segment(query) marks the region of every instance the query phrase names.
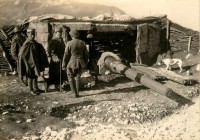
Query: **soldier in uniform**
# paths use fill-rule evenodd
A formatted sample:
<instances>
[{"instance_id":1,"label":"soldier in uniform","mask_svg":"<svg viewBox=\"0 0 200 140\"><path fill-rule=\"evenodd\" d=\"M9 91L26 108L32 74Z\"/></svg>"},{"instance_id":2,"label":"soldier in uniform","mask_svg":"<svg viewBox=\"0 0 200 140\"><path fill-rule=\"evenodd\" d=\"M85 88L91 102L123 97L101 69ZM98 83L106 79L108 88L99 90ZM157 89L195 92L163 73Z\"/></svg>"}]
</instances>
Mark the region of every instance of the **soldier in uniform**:
<instances>
[{"instance_id":1,"label":"soldier in uniform","mask_svg":"<svg viewBox=\"0 0 200 140\"><path fill-rule=\"evenodd\" d=\"M39 74L44 71L47 66L48 68L48 62L47 55L46 55L44 47L39 43L36 41L35 40L35 33L36 35L35 29L27 29L27 33L28 37L21 48L19 54L19 73L22 75L26 75L28 79L28 84L30 91L31 94L36 95L40 94L41 90L38 87L38 85L37 80L38 76L42 76Z\"/></svg>"},{"instance_id":2,"label":"soldier in uniform","mask_svg":"<svg viewBox=\"0 0 200 140\"><path fill-rule=\"evenodd\" d=\"M11 54L13 58L16 62L17 67L16 67L14 71L15 73L17 69L18 71L18 57L19 51L23 44L25 40L25 38L20 34L20 30L18 26L15 26L14 30L13 28L14 35L12 39L11 46ZM24 77L18 73L19 74L19 78L21 83L21 86L27 86L27 79L28 78Z\"/></svg>"},{"instance_id":3,"label":"soldier in uniform","mask_svg":"<svg viewBox=\"0 0 200 140\"><path fill-rule=\"evenodd\" d=\"M88 62L88 53L85 42L79 39L78 40L79 34L78 30L72 29L69 34L71 35L72 39L71 41L67 42L63 59L62 68L62 69L67 71L67 74L71 90L74 95L75 93L75 97L79 97L80 79L81 74L82 70L86 69Z\"/></svg>"},{"instance_id":4,"label":"soldier in uniform","mask_svg":"<svg viewBox=\"0 0 200 140\"><path fill-rule=\"evenodd\" d=\"M51 41L50 41L48 50L48 54L50 58L49 73L49 78L47 82L48 86L52 84L54 84L56 89L58 90L62 84L63 84L66 79L66 75L65 71L62 70L62 60L64 55L65 45L65 44L62 37L62 28L61 26L57 26L56 28L55 26L54 36Z\"/></svg>"}]
</instances>

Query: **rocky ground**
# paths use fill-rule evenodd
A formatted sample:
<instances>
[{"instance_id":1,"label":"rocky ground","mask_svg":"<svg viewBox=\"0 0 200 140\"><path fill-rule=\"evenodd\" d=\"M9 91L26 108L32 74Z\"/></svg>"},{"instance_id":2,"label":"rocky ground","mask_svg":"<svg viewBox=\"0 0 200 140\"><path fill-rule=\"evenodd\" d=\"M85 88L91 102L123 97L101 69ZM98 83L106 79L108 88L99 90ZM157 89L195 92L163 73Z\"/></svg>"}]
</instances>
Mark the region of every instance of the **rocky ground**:
<instances>
[{"instance_id":1,"label":"rocky ground","mask_svg":"<svg viewBox=\"0 0 200 140\"><path fill-rule=\"evenodd\" d=\"M114 124L104 125L96 123L87 123L84 119L80 121L76 122L79 126L75 129L64 128L57 132L48 127L47 126L40 137L42 139L54 138L52 139L61 138L69 138L73 140L77 139L82 140L99 140L103 139L108 140L129 140L133 139L140 140L200 140L200 121L199 114L200 116L199 103L199 98L194 101L196 103L190 107L184 106L181 110L177 110L173 115L168 116L160 121L156 121L152 123L146 123L142 125L135 124L133 125L125 122L120 125L112 125Z\"/></svg>"},{"instance_id":2,"label":"rocky ground","mask_svg":"<svg viewBox=\"0 0 200 140\"><path fill-rule=\"evenodd\" d=\"M174 90L175 92L192 100L193 104L180 106L174 101L148 88L117 74L113 74L105 76L97 76L96 85L89 89L80 91L81 98L75 98L70 92L68 87L61 93L51 90L47 93L42 93L41 95L37 96L30 95L27 87L24 88L20 86L17 76L5 76L1 72L0 85L0 139L33 140L39 139L46 140L66 140L98 140L102 139L107 140L129 140L133 139L144 140L163 140L198 140L200 135L199 118L200 113L199 100L199 84L188 86L181 85L170 80L162 81L162 84ZM40 88L43 88L43 83L40 83ZM198 77L199 73L193 76ZM182 75L186 74L185 71Z\"/></svg>"}]
</instances>

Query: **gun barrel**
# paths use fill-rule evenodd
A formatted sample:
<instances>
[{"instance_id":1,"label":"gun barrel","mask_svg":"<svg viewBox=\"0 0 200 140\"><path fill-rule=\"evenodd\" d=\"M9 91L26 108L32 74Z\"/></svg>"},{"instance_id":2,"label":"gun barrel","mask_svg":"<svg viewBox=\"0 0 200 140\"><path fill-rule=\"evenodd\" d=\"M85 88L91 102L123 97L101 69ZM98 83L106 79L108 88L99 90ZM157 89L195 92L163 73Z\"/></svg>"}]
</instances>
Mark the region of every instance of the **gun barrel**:
<instances>
[{"instance_id":1,"label":"gun barrel","mask_svg":"<svg viewBox=\"0 0 200 140\"><path fill-rule=\"evenodd\" d=\"M161 94L171 99L172 99L181 104L189 103L192 102L188 99L176 93L171 89L165 86L160 83L153 80L147 77L142 74L137 72L129 67L128 67L120 62L121 61L116 60L115 58L111 56L107 56L106 58L105 56L104 63L106 68L116 73L122 74L126 76L126 77L139 83Z\"/></svg>"}]
</instances>

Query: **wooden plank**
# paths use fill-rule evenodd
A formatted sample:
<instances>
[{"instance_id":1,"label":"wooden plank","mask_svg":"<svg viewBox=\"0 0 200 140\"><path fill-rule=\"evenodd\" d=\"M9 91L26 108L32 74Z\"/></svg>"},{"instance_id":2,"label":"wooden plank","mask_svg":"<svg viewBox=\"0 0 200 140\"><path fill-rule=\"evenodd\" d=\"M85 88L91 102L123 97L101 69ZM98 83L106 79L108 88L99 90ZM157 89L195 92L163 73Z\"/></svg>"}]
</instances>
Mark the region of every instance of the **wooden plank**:
<instances>
[{"instance_id":1,"label":"wooden plank","mask_svg":"<svg viewBox=\"0 0 200 140\"><path fill-rule=\"evenodd\" d=\"M176 82L183 85L191 85L197 82L196 80L186 76L183 76L179 75L172 71L166 70L164 69L166 68L155 68L149 67L149 69L153 70L153 71L158 73L164 76L169 80Z\"/></svg>"},{"instance_id":2,"label":"wooden plank","mask_svg":"<svg viewBox=\"0 0 200 140\"><path fill-rule=\"evenodd\" d=\"M120 31L125 31L123 30L128 29L128 25L122 24L96 24L97 33L98 32L105 32Z\"/></svg>"},{"instance_id":3,"label":"wooden plank","mask_svg":"<svg viewBox=\"0 0 200 140\"><path fill-rule=\"evenodd\" d=\"M12 69L14 68L15 62L15 61L12 57L10 51L10 47L11 43L10 45L10 40L8 40L8 38L4 31L2 29L0 32L0 47L2 51L0 55L2 55L2 59L0 59L5 61L0 61L0 63L5 63L3 64L7 63L7 70ZM3 56L3 51L5 55L6 56Z\"/></svg>"},{"instance_id":4,"label":"wooden plank","mask_svg":"<svg viewBox=\"0 0 200 140\"><path fill-rule=\"evenodd\" d=\"M131 65L131 68L135 70L140 73L142 73L146 76L150 77L151 79L159 81L165 80L168 79L164 76L149 69L148 68L148 67L143 66Z\"/></svg>"},{"instance_id":5,"label":"wooden plank","mask_svg":"<svg viewBox=\"0 0 200 140\"><path fill-rule=\"evenodd\" d=\"M64 25L70 28L70 29L85 30L91 30L92 28L92 23L88 22L51 22L57 25Z\"/></svg>"}]
</instances>

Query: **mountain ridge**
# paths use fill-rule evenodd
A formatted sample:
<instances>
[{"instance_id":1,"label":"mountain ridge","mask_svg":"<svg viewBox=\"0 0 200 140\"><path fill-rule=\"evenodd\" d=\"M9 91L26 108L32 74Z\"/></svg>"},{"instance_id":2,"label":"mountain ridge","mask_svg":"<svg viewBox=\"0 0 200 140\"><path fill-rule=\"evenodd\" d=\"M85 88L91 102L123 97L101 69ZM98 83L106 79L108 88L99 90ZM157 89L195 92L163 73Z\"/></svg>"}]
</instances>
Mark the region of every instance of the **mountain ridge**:
<instances>
[{"instance_id":1,"label":"mountain ridge","mask_svg":"<svg viewBox=\"0 0 200 140\"><path fill-rule=\"evenodd\" d=\"M7 24L16 24L19 20L24 20L32 16L39 16L47 14L61 14L73 16L78 17L82 17L86 16L90 17L94 17L101 14L108 13L115 13L121 15L126 13L120 9L113 6L108 6L93 4L80 3L80 2L67 1L63 2L62 0L56 4L50 0L46 1L33 1L19 0L15 1L13 0L9 0L7 1L1 1L0 4L1 11L0 14L0 26Z\"/></svg>"}]
</instances>

